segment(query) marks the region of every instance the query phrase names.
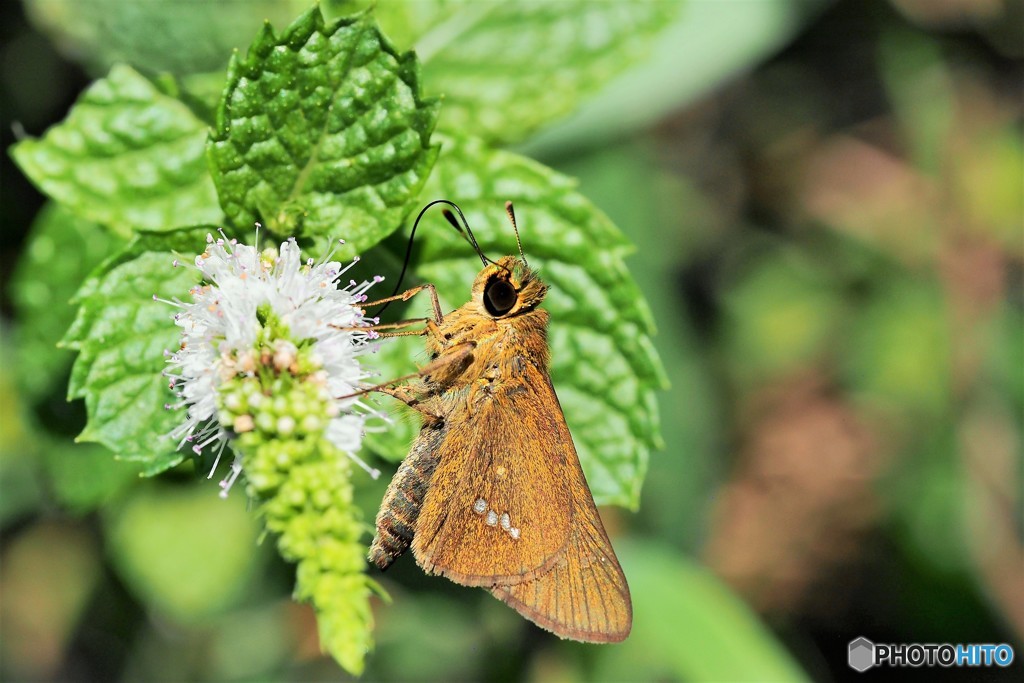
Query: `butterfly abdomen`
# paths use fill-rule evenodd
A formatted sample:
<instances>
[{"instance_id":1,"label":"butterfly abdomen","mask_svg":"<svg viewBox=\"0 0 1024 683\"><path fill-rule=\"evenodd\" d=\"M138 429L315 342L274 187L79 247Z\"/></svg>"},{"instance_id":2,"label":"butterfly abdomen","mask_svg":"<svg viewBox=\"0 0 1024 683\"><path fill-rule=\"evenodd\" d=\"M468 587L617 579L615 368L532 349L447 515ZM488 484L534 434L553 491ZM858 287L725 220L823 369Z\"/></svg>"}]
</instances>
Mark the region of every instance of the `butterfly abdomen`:
<instances>
[{"instance_id":1,"label":"butterfly abdomen","mask_svg":"<svg viewBox=\"0 0 1024 683\"><path fill-rule=\"evenodd\" d=\"M442 430L434 427L423 427L409 454L400 465L386 492L376 519L376 534L370 547L369 560L382 570L386 569L410 547L422 504L437 464L437 445L442 439Z\"/></svg>"}]
</instances>

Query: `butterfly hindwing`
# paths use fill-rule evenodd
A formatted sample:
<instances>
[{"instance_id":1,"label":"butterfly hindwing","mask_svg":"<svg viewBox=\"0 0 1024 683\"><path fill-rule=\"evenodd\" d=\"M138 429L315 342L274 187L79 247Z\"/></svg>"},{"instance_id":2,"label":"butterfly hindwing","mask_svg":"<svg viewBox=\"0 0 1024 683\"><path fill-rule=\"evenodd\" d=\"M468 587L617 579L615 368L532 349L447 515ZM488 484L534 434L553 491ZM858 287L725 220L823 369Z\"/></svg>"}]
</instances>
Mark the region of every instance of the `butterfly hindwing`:
<instances>
[{"instance_id":1,"label":"butterfly hindwing","mask_svg":"<svg viewBox=\"0 0 1024 683\"><path fill-rule=\"evenodd\" d=\"M632 620L632 608L628 585L599 517L581 471L579 472L583 495L576 495L573 523L568 545L550 571L530 581L509 585L498 585L491 589L492 594L540 626L564 638L590 642L620 642L630 633Z\"/></svg>"}]
</instances>

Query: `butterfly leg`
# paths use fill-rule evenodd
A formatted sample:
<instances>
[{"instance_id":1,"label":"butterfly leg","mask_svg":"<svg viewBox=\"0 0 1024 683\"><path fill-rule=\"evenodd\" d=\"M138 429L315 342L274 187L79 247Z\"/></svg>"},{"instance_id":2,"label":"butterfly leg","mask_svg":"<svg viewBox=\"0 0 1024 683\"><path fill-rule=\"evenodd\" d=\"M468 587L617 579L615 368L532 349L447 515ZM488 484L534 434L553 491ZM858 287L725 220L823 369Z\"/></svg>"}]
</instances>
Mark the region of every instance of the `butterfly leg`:
<instances>
[{"instance_id":1,"label":"butterfly leg","mask_svg":"<svg viewBox=\"0 0 1024 683\"><path fill-rule=\"evenodd\" d=\"M432 412L422 404L422 396L426 393L422 390L418 391L409 385L402 385L397 387L382 387L375 390L381 393L388 395L404 403L410 408L420 413L422 417L424 426L432 426L441 424L444 421L442 417Z\"/></svg>"},{"instance_id":2,"label":"butterfly leg","mask_svg":"<svg viewBox=\"0 0 1024 683\"><path fill-rule=\"evenodd\" d=\"M415 396L415 389L408 385L391 388L391 385L408 380L425 377L454 363L463 361L470 357L475 346L475 342L465 342L453 346L443 354L423 367L417 372L403 376L335 398L339 400L358 396L373 392L385 393L398 399L427 416L439 421L440 417L426 412L419 405L420 401Z\"/></svg>"},{"instance_id":3,"label":"butterfly leg","mask_svg":"<svg viewBox=\"0 0 1024 683\"><path fill-rule=\"evenodd\" d=\"M424 329L418 329L416 330L407 330L392 332L383 332L377 335L382 338L389 338L409 336L421 336L427 331ZM427 323L434 323L428 318L423 318L419 319L414 319L407 321L402 321L402 324L396 323L392 327L400 327L406 324ZM387 326L374 327L374 330L389 327Z\"/></svg>"},{"instance_id":4,"label":"butterfly leg","mask_svg":"<svg viewBox=\"0 0 1024 683\"><path fill-rule=\"evenodd\" d=\"M364 303L360 307L367 308L385 304L395 301L407 301L415 295L425 290L430 293L431 301L435 320L438 324L444 321L435 287L431 282L411 288L403 293Z\"/></svg>"},{"instance_id":5,"label":"butterfly leg","mask_svg":"<svg viewBox=\"0 0 1024 683\"><path fill-rule=\"evenodd\" d=\"M366 326L350 326L328 325L334 329L353 332L358 331L372 331L377 333L379 338L387 338L407 336L420 336L427 334L440 336L439 325L432 318L413 318L390 323L377 324ZM408 330L402 330L402 328L419 324L425 325L424 329ZM381 332L381 330L401 330L394 332Z\"/></svg>"},{"instance_id":6,"label":"butterfly leg","mask_svg":"<svg viewBox=\"0 0 1024 683\"><path fill-rule=\"evenodd\" d=\"M408 336L415 336L422 335L425 330L417 330L397 332L387 332L381 333L380 330L400 329L411 325L420 324L425 324L433 321L428 318L413 318L392 323L378 324L367 326L342 326L330 324L328 326L336 330L353 332L358 331L372 331L377 332L379 337Z\"/></svg>"}]
</instances>

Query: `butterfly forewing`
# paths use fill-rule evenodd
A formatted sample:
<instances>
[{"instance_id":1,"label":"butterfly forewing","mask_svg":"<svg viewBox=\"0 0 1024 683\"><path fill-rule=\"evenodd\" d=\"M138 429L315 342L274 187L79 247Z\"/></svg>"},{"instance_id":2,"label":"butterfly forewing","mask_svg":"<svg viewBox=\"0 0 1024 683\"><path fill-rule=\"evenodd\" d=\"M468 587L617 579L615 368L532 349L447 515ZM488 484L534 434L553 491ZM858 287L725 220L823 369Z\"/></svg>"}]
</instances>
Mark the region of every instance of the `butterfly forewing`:
<instances>
[{"instance_id":1,"label":"butterfly forewing","mask_svg":"<svg viewBox=\"0 0 1024 683\"><path fill-rule=\"evenodd\" d=\"M480 586L511 585L530 580L552 569L569 540L573 501L572 482L565 477L566 470L578 466L569 432L561 415L537 410L535 403L543 398L537 392L552 392L546 378L531 363L525 363L525 382L493 384L471 396L454 396L453 400L468 401L469 409L451 414L445 439L438 445L438 464L417 522L413 548L418 562L426 571L443 574L459 584Z\"/></svg>"}]
</instances>

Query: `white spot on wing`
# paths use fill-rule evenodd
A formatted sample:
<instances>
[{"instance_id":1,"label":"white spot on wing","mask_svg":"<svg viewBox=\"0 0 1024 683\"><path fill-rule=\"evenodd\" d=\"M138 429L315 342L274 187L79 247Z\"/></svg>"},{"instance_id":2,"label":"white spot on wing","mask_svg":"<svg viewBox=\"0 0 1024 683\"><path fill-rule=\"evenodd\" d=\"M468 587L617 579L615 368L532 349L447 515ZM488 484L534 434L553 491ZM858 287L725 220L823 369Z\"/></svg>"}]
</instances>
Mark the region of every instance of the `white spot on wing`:
<instances>
[{"instance_id":1,"label":"white spot on wing","mask_svg":"<svg viewBox=\"0 0 1024 683\"><path fill-rule=\"evenodd\" d=\"M473 511L478 514L484 514L487 509L487 505L486 501L482 498L478 498L474 503L472 507Z\"/></svg>"},{"instance_id":2,"label":"white spot on wing","mask_svg":"<svg viewBox=\"0 0 1024 683\"><path fill-rule=\"evenodd\" d=\"M493 510L488 510L486 518L486 523L491 526L495 526L498 521L498 517L497 513Z\"/></svg>"},{"instance_id":3,"label":"white spot on wing","mask_svg":"<svg viewBox=\"0 0 1024 683\"><path fill-rule=\"evenodd\" d=\"M502 530L509 531L511 527L510 517L508 513L502 513L500 517L500 523Z\"/></svg>"}]
</instances>

